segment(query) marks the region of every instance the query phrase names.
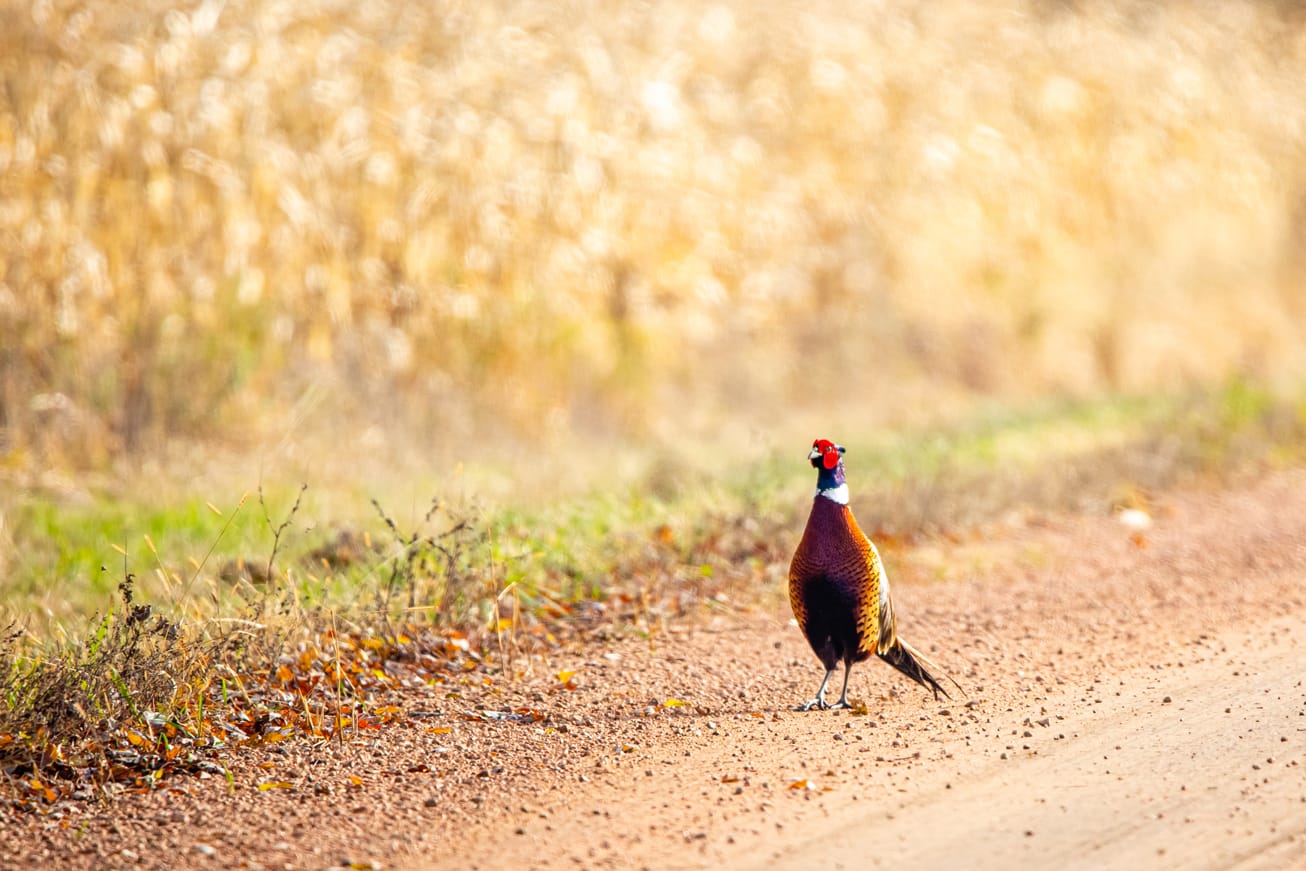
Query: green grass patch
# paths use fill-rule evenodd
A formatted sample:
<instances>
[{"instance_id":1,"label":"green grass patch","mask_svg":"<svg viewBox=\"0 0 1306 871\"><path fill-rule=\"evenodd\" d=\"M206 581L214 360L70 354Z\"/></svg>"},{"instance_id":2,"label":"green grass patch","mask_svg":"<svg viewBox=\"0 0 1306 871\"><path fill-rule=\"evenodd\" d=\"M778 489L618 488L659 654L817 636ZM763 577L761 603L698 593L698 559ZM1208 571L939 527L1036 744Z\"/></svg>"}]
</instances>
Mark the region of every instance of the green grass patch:
<instances>
[{"instance_id":1,"label":"green grass patch","mask_svg":"<svg viewBox=\"0 0 1306 871\"><path fill-rule=\"evenodd\" d=\"M453 627L488 626L507 608L526 615L635 595L650 585L719 588L782 556L799 531L812 483L803 443L722 473L654 465L642 478L620 481L602 490L550 504L485 506L464 500L437 501L402 523L393 519L384 496L371 505L361 498L348 516L322 521L323 506L344 504L339 493L297 492L285 483L268 487L266 503L257 495L219 505L189 494L170 503L166 487L158 494L102 495L74 505L32 494L11 508L9 522L22 549L2 589L6 615L42 635L53 624L73 625L107 606L125 572L136 574L139 591L174 617L242 613L272 593L301 611L333 609L399 620L418 618ZM855 509L867 530L908 537L970 526L1012 509L1105 511L1126 493L1167 488L1197 477L1221 476L1300 461L1306 441L1306 392L1273 391L1240 379L1211 390L1184 394L1038 403L1026 407L985 409L958 425L915 432L877 434L833 433L845 443Z\"/></svg>"},{"instance_id":2,"label":"green grass patch","mask_svg":"<svg viewBox=\"0 0 1306 871\"><path fill-rule=\"evenodd\" d=\"M127 572L137 575L139 590L151 599L178 602L207 585L195 582L216 576L226 561L251 554L268 554L273 537L255 494L216 502L194 495L175 496L175 488L153 490L145 488L67 499L36 493L20 495L8 508L7 517L14 548L12 563L0 594L12 616L29 614L39 620L62 621L102 610L113 601L116 588ZM293 502L294 490L280 486L272 504Z\"/></svg>"}]
</instances>

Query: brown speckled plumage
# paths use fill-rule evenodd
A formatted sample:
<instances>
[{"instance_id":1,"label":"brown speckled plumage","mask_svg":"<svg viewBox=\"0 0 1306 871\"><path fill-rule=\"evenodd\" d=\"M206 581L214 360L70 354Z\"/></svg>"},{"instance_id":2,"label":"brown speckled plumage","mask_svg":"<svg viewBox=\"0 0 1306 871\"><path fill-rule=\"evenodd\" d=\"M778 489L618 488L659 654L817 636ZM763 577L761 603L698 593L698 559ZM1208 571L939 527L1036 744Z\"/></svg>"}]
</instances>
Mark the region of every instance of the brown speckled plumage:
<instances>
[{"instance_id":1,"label":"brown speckled plumage","mask_svg":"<svg viewBox=\"0 0 1306 871\"><path fill-rule=\"evenodd\" d=\"M842 448L818 439L809 458L822 474L804 533L791 562L789 577L789 600L797 622L827 672L816 697L803 708L827 707L824 697L827 682L840 663L845 667L844 691L835 707L847 707L847 678L852 665L875 654L936 694L947 695L929 669L938 668L897 637L896 618L883 565L875 548L858 525L846 501L842 461L832 455L831 465L822 467L820 453Z\"/></svg>"},{"instance_id":2,"label":"brown speckled plumage","mask_svg":"<svg viewBox=\"0 0 1306 871\"><path fill-rule=\"evenodd\" d=\"M876 551L859 527L850 509L827 498L818 496L815 501L802 538L791 562L789 592L790 602L800 627L827 668L832 668L842 661L859 662L893 645L896 628L891 606L881 607L882 564Z\"/></svg>"}]
</instances>

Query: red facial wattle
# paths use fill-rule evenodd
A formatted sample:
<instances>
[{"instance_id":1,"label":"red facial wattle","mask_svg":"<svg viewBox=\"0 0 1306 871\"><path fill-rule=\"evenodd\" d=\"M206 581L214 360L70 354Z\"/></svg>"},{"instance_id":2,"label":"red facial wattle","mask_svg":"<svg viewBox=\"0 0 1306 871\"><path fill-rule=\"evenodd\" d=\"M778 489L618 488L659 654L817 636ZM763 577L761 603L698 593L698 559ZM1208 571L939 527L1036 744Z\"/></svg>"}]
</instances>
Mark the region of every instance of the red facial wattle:
<instances>
[{"instance_id":1,"label":"red facial wattle","mask_svg":"<svg viewBox=\"0 0 1306 871\"><path fill-rule=\"evenodd\" d=\"M820 454L823 467L827 470L833 470L838 466L840 455L838 446L834 443L825 439L819 439L813 442L813 449Z\"/></svg>"}]
</instances>

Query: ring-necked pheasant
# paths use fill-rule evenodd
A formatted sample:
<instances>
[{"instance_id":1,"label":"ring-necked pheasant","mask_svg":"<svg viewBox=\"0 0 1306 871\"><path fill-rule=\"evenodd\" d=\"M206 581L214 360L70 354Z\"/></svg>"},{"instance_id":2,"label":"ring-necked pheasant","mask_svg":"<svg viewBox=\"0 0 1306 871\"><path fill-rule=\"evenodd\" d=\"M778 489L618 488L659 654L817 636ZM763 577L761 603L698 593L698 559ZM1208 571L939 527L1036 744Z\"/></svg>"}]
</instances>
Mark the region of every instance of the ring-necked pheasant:
<instances>
[{"instance_id":1,"label":"ring-necked pheasant","mask_svg":"<svg viewBox=\"0 0 1306 871\"><path fill-rule=\"evenodd\" d=\"M851 666L868 658L873 653L938 696L949 696L930 670L943 674L938 667L897 636L895 613L888 582L878 552L859 527L851 511L843 461L844 448L826 439L815 440L808 458L818 472L817 492L809 519L790 566L789 594L792 610L803 633L827 670L815 697L797 710L851 707L846 696ZM831 706L824 700L828 683L840 662L845 666L843 688L839 700Z\"/></svg>"}]
</instances>

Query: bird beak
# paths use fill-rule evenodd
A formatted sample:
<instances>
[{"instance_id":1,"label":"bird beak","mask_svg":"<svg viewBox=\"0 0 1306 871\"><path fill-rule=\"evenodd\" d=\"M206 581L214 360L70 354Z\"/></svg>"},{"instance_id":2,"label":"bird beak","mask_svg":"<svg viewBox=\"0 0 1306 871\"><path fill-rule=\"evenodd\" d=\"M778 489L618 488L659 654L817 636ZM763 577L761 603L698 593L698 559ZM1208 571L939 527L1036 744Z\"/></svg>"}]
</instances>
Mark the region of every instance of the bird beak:
<instances>
[{"instance_id":1,"label":"bird beak","mask_svg":"<svg viewBox=\"0 0 1306 871\"><path fill-rule=\"evenodd\" d=\"M810 452L808 457L809 461L813 461L821 458L822 454L817 448L812 448Z\"/></svg>"}]
</instances>

